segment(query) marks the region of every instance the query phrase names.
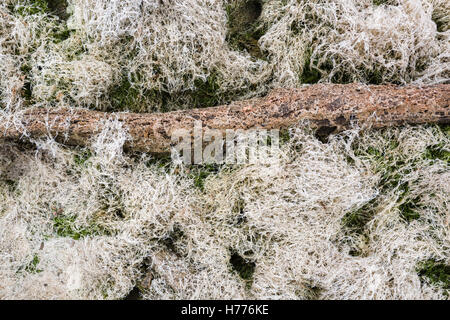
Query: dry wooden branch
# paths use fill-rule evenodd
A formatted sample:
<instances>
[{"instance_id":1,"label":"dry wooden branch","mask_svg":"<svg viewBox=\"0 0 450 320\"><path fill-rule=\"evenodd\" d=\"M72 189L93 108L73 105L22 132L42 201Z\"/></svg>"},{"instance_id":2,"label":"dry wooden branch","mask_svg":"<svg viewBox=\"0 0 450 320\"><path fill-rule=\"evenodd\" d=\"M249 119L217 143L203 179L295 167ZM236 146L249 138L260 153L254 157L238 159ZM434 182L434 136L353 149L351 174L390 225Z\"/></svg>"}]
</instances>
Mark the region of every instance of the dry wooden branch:
<instances>
[{"instance_id":1,"label":"dry wooden branch","mask_svg":"<svg viewBox=\"0 0 450 320\"><path fill-rule=\"evenodd\" d=\"M37 138L51 135L58 141L71 145L87 145L93 136L102 130L104 119L116 118L127 128L131 139L125 143L125 149L157 153L170 152L172 132L181 128L193 131L194 121L201 120L204 128L220 129L224 134L226 129L272 128L285 128L295 124L302 120L309 120L311 126L317 128L319 133L325 134L344 130L350 127L351 123L367 124L375 128L405 124L442 123L450 123L449 107L450 93L450 84L444 84L428 86L397 86L389 85L369 86L358 84L318 84L296 89L282 89L274 90L266 97L237 102L228 105L202 109L185 110L165 113L144 114L126 113L107 113L81 109L56 109L34 108L26 110L21 121L23 128L0 123L0 131L6 139L23 139L24 128L28 137Z\"/></svg>"}]
</instances>

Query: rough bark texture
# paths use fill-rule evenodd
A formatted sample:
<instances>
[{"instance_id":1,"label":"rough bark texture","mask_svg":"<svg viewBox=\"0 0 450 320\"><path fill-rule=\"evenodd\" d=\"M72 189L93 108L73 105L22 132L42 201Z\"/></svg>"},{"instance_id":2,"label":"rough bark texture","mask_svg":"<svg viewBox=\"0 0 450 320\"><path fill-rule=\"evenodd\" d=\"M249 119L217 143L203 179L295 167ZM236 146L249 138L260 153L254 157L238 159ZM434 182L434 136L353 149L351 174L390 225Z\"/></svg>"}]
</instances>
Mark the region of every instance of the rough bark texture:
<instances>
[{"instance_id":1,"label":"rough bark texture","mask_svg":"<svg viewBox=\"0 0 450 320\"><path fill-rule=\"evenodd\" d=\"M157 153L169 152L171 145L171 134L176 130L182 128L193 131L194 121L198 120L202 121L203 129L207 128L220 129L224 135L226 129L275 128L285 128L295 124L304 119L310 121L311 126L318 128L318 135L345 130L350 127L351 123L367 124L375 128L404 124L441 123L449 123L450 84L445 84L421 87L415 86L398 86L388 85L370 86L359 84L318 84L296 89L280 89L272 91L268 96L211 108L187 110L165 113L145 114L123 113L106 113L81 109L52 109L38 108L26 110L21 121L28 136L34 138L44 137L49 133L59 141L69 145L87 145L92 137L101 131L104 119L117 118L127 128L131 138L125 145L125 149ZM0 123L0 130L6 139L23 139L23 129Z\"/></svg>"}]
</instances>

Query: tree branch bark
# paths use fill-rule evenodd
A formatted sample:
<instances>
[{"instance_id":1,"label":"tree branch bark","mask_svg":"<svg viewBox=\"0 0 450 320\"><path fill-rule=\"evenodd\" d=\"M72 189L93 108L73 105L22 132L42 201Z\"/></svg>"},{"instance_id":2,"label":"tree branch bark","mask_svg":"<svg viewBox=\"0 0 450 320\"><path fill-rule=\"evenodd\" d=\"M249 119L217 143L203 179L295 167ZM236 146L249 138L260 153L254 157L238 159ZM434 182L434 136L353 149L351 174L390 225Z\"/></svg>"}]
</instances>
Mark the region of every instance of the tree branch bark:
<instances>
[{"instance_id":1,"label":"tree branch bark","mask_svg":"<svg viewBox=\"0 0 450 320\"><path fill-rule=\"evenodd\" d=\"M337 132L350 128L352 124L367 125L376 128L406 124L440 123L445 124L450 123L449 107L450 95L450 84L423 86L365 85L359 84L317 84L295 89L282 89L274 90L266 97L236 102L229 105L209 108L186 110L164 113L143 114L127 113L107 113L82 109L58 109L32 108L25 111L19 126L9 126L5 123L0 123L0 137L3 132L3 139L14 140L26 139L24 133L31 138L38 138L50 135L60 142L70 145L88 145L91 139L103 129L105 119L116 119L124 124L131 138L126 142L124 147L129 150L157 153L170 152L172 133L178 129L187 129L192 135L195 120L201 121L203 128L219 129L224 135L226 129L275 128L286 128L303 120L309 120L311 126L318 129L318 134Z\"/></svg>"}]
</instances>

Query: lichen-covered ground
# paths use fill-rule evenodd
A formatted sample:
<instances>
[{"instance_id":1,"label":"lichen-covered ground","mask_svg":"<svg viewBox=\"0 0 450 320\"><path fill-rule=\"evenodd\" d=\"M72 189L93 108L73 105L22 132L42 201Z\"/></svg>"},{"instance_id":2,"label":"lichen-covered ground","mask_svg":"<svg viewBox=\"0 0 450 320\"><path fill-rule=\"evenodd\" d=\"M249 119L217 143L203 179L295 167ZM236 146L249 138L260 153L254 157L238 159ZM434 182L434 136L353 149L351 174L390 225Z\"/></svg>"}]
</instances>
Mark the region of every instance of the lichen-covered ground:
<instances>
[{"instance_id":1,"label":"lichen-covered ground","mask_svg":"<svg viewBox=\"0 0 450 320\"><path fill-rule=\"evenodd\" d=\"M168 159L122 152L127 129L112 121L88 148L68 148L50 139L17 143L0 141L0 299L120 299L130 297L153 299L448 299L450 288L450 214L448 209L450 186L450 127L433 125L370 130L356 128L321 140L302 122L282 134L281 161L270 165L181 165ZM0 120L13 126L23 110L30 107L66 107L113 111L152 112L210 106L265 94L274 87L294 87L316 82L422 84L448 83L450 78L450 6L447 0L4 0L0 1Z\"/></svg>"}]
</instances>

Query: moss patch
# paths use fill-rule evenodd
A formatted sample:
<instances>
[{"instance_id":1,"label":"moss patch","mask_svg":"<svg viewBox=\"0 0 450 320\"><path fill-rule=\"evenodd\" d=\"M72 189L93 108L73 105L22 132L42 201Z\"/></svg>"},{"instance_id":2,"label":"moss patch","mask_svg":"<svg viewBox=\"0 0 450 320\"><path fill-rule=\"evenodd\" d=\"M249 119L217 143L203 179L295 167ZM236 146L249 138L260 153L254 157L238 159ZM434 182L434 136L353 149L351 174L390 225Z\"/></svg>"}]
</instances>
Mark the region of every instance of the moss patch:
<instances>
[{"instance_id":1,"label":"moss patch","mask_svg":"<svg viewBox=\"0 0 450 320\"><path fill-rule=\"evenodd\" d=\"M53 220L53 228L55 233L60 237L69 237L76 240L89 236L98 235L109 235L108 231L96 224L92 224L88 226L82 227L78 227L75 223L76 217L72 215L67 216L63 215L56 215Z\"/></svg>"},{"instance_id":2,"label":"moss patch","mask_svg":"<svg viewBox=\"0 0 450 320\"><path fill-rule=\"evenodd\" d=\"M9 8L12 12L22 16L41 14L47 13L48 11L48 5L47 0L23 0L25 1L20 1L15 5L11 5Z\"/></svg>"},{"instance_id":3,"label":"moss patch","mask_svg":"<svg viewBox=\"0 0 450 320\"><path fill-rule=\"evenodd\" d=\"M108 97L112 106L106 111L120 111L143 112L157 111L164 112L171 111L171 106L180 104L183 105L188 104L190 108L199 108L216 106L226 101L226 95L220 92L220 87L217 73L213 72L205 80L199 79L194 80L194 88L182 92L170 93L162 88L161 90L155 89L150 90L144 89L140 89L131 83L139 83L143 80L138 77L130 80L127 75L123 76L121 81L110 89ZM228 100L232 100L231 96Z\"/></svg>"},{"instance_id":4,"label":"moss patch","mask_svg":"<svg viewBox=\"0 0 450 320\"><path fill-rule=\"evenodd\" d=\"M400 216L406 223L410 223L415 220L421 219L419 212L427 205L423 203L422 195L412 194L410 183L414 183L414 181L405 181L404 177L411 173L419 164L424 159L437 159L448 162L448 154L443 144L429 146L422 157L411 158L400 148L399 143L395 135L388 134L389 130L380 130L378 134L386 135L385 143L374 145L361 145L357 142L352 147L356 156L362 159L369 160L372 167L372 171L380 176L378 186L379 194L374 198L363 206L345 214L342 220L343 232L350 237L358 240L357 242L361 245L367 244L368 236L367 223L373 218L376 213L376 209L380 202L390 199L396 199L396 208ZM355 247L353 243L349 241L351 248L349 254L353 256L358 256L363 253L359 247ZM442 128L437 127L436 130L442 130ZM351 164L353 160L349 159Z\"/></svg>"},{"instance_id":5,"label":"moss patch","mask_svg":"<svg viewBox=\"0 0 450 320\"><path fill-rule=\"evenodd\" d=\"M373 208L377 200L373 199L367 203L360 208L356 210L346 213L342 221L343 225L348 231L352 233L363 234L365 230L365 226L372 218L374 213Z\"/></svg>"},{"instance_id":6,"label":"moss patch","mask_svg":"<svg viewBox=\"0 0 450 320\"><path fill-rule=\"evenodd\" d=\"M23 272L34 273L39 273L43 271L43 270L38 268L38 265L40 261L39 256L36 254L34 254L30 262L25 265L19 268L20 269L16 272L19 273Z\"/></svg>"},{"instance_id":7,"label":"moss patch","mask_svg":"<svg viewBox=\"0 0 450 320\"><path fill-rule=\"evenodd\" d=\"M89 149L85 148L84 148L79 151L79 152L75 154L73 159L75 164L82 167L86 166L87 162L90 158L92 155L91 151Z\"/></svg>"},{"instance_id":8,"label":"moss patch","mask_svg":"<svg viewBox=\"0 0 450 320\"><path fill-rule=\"evenodd\" d=\"M51 14L56 16L65 21L69 16L67 12L68 3L67 0L21 0L15 5L11 4L9 8L12 12L16 13L22 16L40 14Z\"/></svg>"},{"instance_id":9,"label":"moss patch","mask_svg":"<svg viewBox=\"0 0 450 320\"><path fill-rule=\"evenodd\" d=\"M358 238L362 240L367 244L368 240L368 231L366 227L367 223L374 217L375 213L374 209L377 204L377 198L374 198L361 207L357 209L350 212L346 213L342 219L342 223L343 229L345 234L353 238ZM363 249L352 244L348 243L351 247L348 255L355 256L360 256L364 255Z\"/></svg>"},{"instance_id":10,"label":"moss patch","mask_svg":"<svg viewBox=\"0 0 450 320\"><path fill-rule=\"evenodd\" d=\"M75 32L75 30L69 29L66 27L62 27L54 32L53 35L53 42L55 43L59 43L63 41L68 39L71 35L71 34ZM72 55L75 56L78 54L78 55L84 52L84 50L80 49L79 51Z\"/></svg>"},{"instance_id":11,"label":"moss patch","mask_svg":"<svg viewBox=\"0 0 450 320\"><path fill-rule=\"evenodd\" d=\"M319 286L316 285L311 281L304 284L303 296L308 300L318 300L320 297L323 291L323 288Z\"/></svg>"},{"instance_id":12,"label":"moss patch","mask_svg":"<svg viewBox=\"0 0 450 320\"><path fill-rule=\"evenodd\" d=\"M143 111L142 108L143 101L142 100L140 91L132 85L127 76L124 75L119 83L115 85L111 88L109 93L109 97L111 104L111 109L105 111L124 111L126 110L134 112L139 112Z\"/></svg>"},{"instance_id":13,"label":"moss patch","mask_svg":"<svg viewBox=\"0 0 450 320\"><path fill-rule=\"evenodd\" d=\"M248 220L244 212L245 205L245 201L241 198L239 198L235 203L232 209L232 211L234 215L232 223L232 225L236 225L237 226L241 225L247 221Z\"/></svg>"},{"instance_id":14,"label":"moss patch","mask_svg":"<svg viewBox=\"0 0 450 320\"><path fill-rule=\"evenodd\" d=\"M179 249L179 247L177 244L184 236L184 232L179 224L175 223L171 231L168 232L167 235L163 237L160 241L167 249L178 256L182 256L182 254Z\"/></svg>"},{"instance_id":15,"label":"moss patch","mask_svg":"<svg viewBox=\"0 0 450 320\"><path fill-rule=\"evenodd\" d=\"M446 148L443 144L435 144L437 145L428 146L426 149L424 156L425 159L436 160L440 160L445 162L450 165L450 150Z\"/></svg>"},{"instance_id":16,"label":"moss patch","mask_svg":"<svg viewBox=\"0 0 450 320\"><path fill-rule=\"evenodd\" d=\"M418 209L422 209L424 205L420 196L412 196L410 190L410 182L404 181L403 177L411 172L418 165L416 164L424 159L443 161L450 164L450 154L444 143L428 146L422 156L411 159L401 150L399 150L399 143L395 137L389 136L385 144L376 146L361 146L356 143L353 147L356 156L370 161L372 165L372 170L381 176L378 186L380 191L378 198L393 193L397 196L397 200L399 213L403 220L408 223L421 218ZM354 212L350 212L344 217L343 224L350 230L356 230L359 235L362 226L365 225L371 203ZM447 126L430 126L434 129L446 134ZM379 130L380 134L385 134L387 130Z\"/></svg>"},{"instance_id":17,"label":"moss patch","mask_svg":"<svg viewBox=\"0 0 450 320\"><path fill-rule=\"evenodd\" d=\"M417 267L417 272L419 276L423 280L427 279L431 284L437 285L443 287L445 290L449 290L450 290L450 265L445 264L441 261L439 261L432 259L420 262ZM449 292L447 291L447 296Z\"/></svg>"},{"instance_id":18,"label":"moss patch","mask_svg":"<svg viewBox=\"0 0 450 320\"><path fill-rule=\"evenodd\" d=\"M417 197L413 199L408 199L397 208L399 208L401 217L407 222L412 222L410 221L416 220L420 218L420 215L417 210L419 207L418 202L419 204L420 199L421 198ZM402 192L401 199L402 199L406 197L407 199L408 191L408 186L407 183Z\"/></svg>"},{"instance_id":19,"label":"moss patch","mask_svg":"<svg viewBox=\"0 0 450 320\"><path fill-rule=\"evenodd\" d=\"M142 300L141 290L140 290L138 286L136 286L122 299L125 300Z\"/></svg>"},{"instance_id":20,"label":"moss patch","mask_svg":"<svg viewBox=\"0 0 450 320\"><path fill-rule=\"evenodd\" d=\"M267 29L260 23L259 18L261 14L263 4L261 0L239 0L237 1L233 1L229 4L226 7L228 18L228 32L226 40L234 50L246 51L253 57L257 59L265 59L266 55L261 50L258 44L258 40L263 36Z\"/></svg>"},{"instance_id":21,"label":"moss patch","mask_svg":"<svg viewBox=\"0 0 450 320\"><path fill-rule=\"evenodd\" d=\"M234 250L230 248L230 262L232 269L232 271L237 273L246 283L247 288L251 287L253 279L253 275L256 267L255 261L250 260L246 259L241 256Z\"/></svg>"},{"instance_id":22,"label":"moss patch","mask_svg":"<svg viewBox=\"0 0 450 320\"><path fill-rule=\"evenodd\" d=\"M194 186L203 191L205 186L205 181L208 176L212 174L216 174L220 171L223 166L224 165L214 164L206 164L204 165L193 165L189 167L190 172L189 175L194 181Z\"/></svg>"},{"instance_id":23,"label":"moss patch","mask_svg":"<svg viewBox=\"0 0 450 320\"><path fill-rule=\"evenodd\" d=\"M194 81L195 89L188 92L188 94L192 101L192 108L210 107L218 105L223 101L219 93L220 87L218 83L218 74L214 72L204 81L201 79L197 79Z\"/></svg>"},{"instance_id":24,"label":"moss patch","mask_svg":"<svg viewBox=\"0 0 450 320\"><path fill-rule=\"evenodd\" d=\"M318 69L317 64L317 60L312 60L311 55L312 57L312 51L307 49L305 61L302 72L300 75L300 82L304 84L314 84L319 82L319 81L322 77L322 72Z\"/></svg>"},{"instance_id":25,"label":"moss patch","mask_svg":"<svg viewBox=\"0 0 450 320\"><path fill-rule=\"evenodd\" d=\"M62 20L67 20L69 16L68 11L67 13L68 4L67 0L46 0L47 4L48 11L52 14L53 14L57 16Z\"/></svg>"},{"instance_id":26,"label":"moss patch","mask_svg":"<svg viewBox=\"0 0 450 320\"><path fill-rule=\"evenodd\" d=\"M384 5L385 4L389 4L390 1L388 0L372 0L372 3L376 6Z\"/></svg>"},{"instance_id":27,"label":"moss patch","mask_svg":"<svg viewBox=\"0 0 450 320\"><path fill-rule=\"evenodd\" d=\"M9 192L15 192L17 188L18 182L10 179L1 179L1 176L0 178L0 187L1 185L1 184L5 184Z\"/></svg>"}]
</instances>

